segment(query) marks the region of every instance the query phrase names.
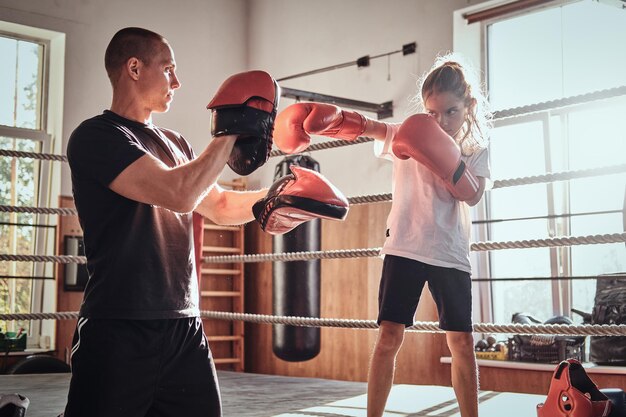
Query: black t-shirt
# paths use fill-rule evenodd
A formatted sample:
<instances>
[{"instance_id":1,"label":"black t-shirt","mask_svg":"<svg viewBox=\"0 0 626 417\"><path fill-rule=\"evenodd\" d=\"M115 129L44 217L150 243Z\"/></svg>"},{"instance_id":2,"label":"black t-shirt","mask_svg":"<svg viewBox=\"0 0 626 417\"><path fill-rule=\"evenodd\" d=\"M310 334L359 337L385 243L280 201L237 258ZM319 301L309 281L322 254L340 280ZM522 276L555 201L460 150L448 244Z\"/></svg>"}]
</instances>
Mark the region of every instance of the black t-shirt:
<instances>
[{"instance_id":1,"label":"black t-shirt","mask_svg":"<svg viewBox=\"0 0 626 417\"><path fill-rule=\"evenodd\" d=\"M193 246L192 213L176 213L164 208L142 203L125 198L109 189L109 184L128 166L142 156L150 154L172 167L185 163L195 157L192 149L183 137L172 131L126 119L110 111L106 111L102 114L87 120L75 129L69 139L67 153L72 179L74 199L83 231L89 276L80 313L83 317L125 319L164 319L199 316L198 288Z\"/></svg>"}]
</instances>

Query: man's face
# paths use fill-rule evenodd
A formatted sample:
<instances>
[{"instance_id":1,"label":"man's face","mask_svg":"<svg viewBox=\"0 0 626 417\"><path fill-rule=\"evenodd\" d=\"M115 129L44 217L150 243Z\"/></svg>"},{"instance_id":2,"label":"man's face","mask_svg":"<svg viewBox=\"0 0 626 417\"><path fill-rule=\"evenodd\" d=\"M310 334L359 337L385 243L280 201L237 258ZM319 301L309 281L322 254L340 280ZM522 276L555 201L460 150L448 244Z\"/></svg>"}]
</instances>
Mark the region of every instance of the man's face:
<instances>
[{"instance_id":1,"label":"man's face","mask_svg":"<svg viewBox=\"0 0 626 417\"><path fill-rule=\"evenodd\" d=\"M139 85L141 93L141 99L144 105L149 112L167 112L174 95L174 90L180 87L181 84L176 76L175 69L176 66L173 52L170 46L166 42L155 43L155 51L151 62L146 65L143 61L139 81Z\"/></svg>"}]
</instances>

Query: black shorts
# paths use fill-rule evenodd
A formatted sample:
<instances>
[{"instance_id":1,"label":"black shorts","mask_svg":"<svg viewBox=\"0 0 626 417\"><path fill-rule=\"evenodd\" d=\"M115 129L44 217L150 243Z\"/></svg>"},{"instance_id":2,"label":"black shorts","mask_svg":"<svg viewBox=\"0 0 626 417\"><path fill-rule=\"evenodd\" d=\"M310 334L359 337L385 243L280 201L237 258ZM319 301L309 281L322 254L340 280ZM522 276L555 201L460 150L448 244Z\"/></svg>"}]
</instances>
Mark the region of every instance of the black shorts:
<instances>
[{"instance_id":1,"label":"black shorts","mask_svg":"<svg viewBox=\"0 0 626 417\"><path fill-rule=\"evenodd\" d=\"M379 309L378 322L387 321L404 324L408 327L412 325L420 296L425 283L428 282L429 289L437 306L439 317L439 328L449 331L472 332L472 324L471 278L469 273L452 268L448 268L429 265L412 259L390 255L385 255L379 291Z\"/></svg>"},{"instance_id":2,"label":"black shorts","mask_svg":"<svg viewBox=\"0 0 626 417\"><path fill-rule=\"evenodd\" d=\"M117 320L80 318L75 332L71 359L72 375L64 417L169 417L217 417L221 416L221 402L215 367L200 318L189 318L165 320Z\"/></svg>"}]
</instances>

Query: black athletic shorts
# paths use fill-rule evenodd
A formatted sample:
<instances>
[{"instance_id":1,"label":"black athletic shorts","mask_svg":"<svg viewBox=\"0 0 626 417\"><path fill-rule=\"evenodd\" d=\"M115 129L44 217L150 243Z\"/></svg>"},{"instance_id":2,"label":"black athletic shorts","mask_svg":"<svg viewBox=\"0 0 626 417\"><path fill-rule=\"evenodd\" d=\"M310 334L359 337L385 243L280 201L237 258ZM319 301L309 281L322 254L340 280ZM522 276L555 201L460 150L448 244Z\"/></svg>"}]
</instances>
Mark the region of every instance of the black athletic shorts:
<instances>
[{"instance_id":1,"label":"black athletic shorts","mask_svg":"<svg viewBox=\"0 0 626 417\"><path fill-rule=\"evenodd\" d=\"M189 318L165 320L120 320L79 318L75 333L71 357L72 375L64 417L221 417L221 401L215 367L200 318Z\"/></svg>"},{"instance_id":2,"label":"black athletic shorts","mask_svg":"<svg viewBox=\"0 0 626 417\"><path fill-rule=\"evenodd\" d=\"M472 324L471 278L469 273L452 268L448 268L429 265L412 259L391 255L385 255L379 291L379 309L378 322L387 321L404 324L408 327L412 325L420 296L425 283L428 282L429 289L437 306L439 315L439 327L444 330L451 331L472 332Z\"/></svg>"}]
</instances>

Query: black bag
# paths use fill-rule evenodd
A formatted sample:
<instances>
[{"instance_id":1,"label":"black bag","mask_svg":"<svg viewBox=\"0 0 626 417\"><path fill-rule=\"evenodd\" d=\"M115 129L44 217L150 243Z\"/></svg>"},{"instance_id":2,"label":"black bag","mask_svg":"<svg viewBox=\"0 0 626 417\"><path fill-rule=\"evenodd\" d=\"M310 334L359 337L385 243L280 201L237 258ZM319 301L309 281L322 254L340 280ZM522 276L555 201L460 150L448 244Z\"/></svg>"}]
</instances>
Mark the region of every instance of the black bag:
<instances>
[{"instance_id":1,"label":"black bag","mask_svg":"<svg viewBox=\"0 0 626 417\"><path fill-rule=\"evenodd\" d=\"M598 279L594 305L591 317L591 323L594 324L606 325L611 324L622 325L626 324L626 280L621 273L619 277ZM592 336L590 343L590 361L603 365L610 365L621 366L626 365L626 336Z\"/></svg>"}]
</instances>

